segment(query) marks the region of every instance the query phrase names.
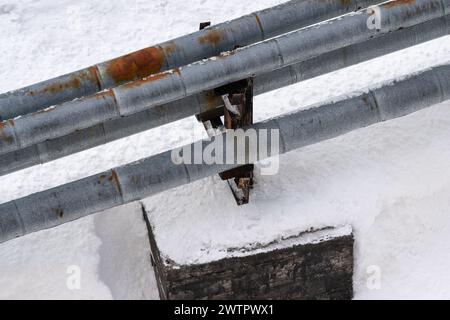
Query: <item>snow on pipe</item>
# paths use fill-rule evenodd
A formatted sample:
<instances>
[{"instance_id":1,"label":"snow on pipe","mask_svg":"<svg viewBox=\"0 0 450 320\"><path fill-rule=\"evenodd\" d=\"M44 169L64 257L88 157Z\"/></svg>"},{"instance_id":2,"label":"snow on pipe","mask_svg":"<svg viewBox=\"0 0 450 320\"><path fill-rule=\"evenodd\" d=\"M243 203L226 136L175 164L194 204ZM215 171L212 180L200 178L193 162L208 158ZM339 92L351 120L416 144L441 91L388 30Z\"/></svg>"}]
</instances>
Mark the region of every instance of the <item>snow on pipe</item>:
<instances>
[{"instance_id":1,"label":"snow on pipe","mask_svg":"<svg viewBox=\"0 0 450 320\"><path fill-rule=\"evenodd\" d=\"M205 92L125 117L105 122L96 126L78 131L69 135L50 140L6 154L0 155L0 176L29 167L48 162L75 153L107 143L121 138L194 115L222 105L220 97L216 96L213 91ZM258 95L352 65L449 34L450 30L450 15L414 26L389 33L384 36L346 47L324 54L314 58L255 77L254 82L254 94Z\"/></svg>"},{"instance_id":2,"label":"snow on pipe","mask_svg":"<svg viewBox=\"0 0 450 320\"><path fill-rule=\"evenodd\" d=\"M78 130L88 128L106 121L135 113L230 83L257 74L264 73L300 62L335 49L364 41L383 34L411 26L443 16L450 10L450 0L394 0L375 7L294 32L264 42L240 49L197 63L158 74L98 93L92 96L43 110L0 123L0 154L11 152L51 139L67 135ZM378 19L377 28L369 28L368 21L374 17Z\"/></svg>"},{"instance_id":3,"label":"snow on pipe","mask_svg":"<svg viewBox=\"0 0 450 320\"><path fill-rule=\"evenodd\" d=\"M0 121L10 119L78 98L91 95L102 90L164 71L175 68L234 49L238 46L245 46L328 19L375 4L380 3L387 0L295 0L227 22L148 48L81 70L46 81L0 95Z\"/></svg>"},{"instance_id":4,"label":"snow on pipe","mask_svg":"<svg viewBox=\"0 0 450 320\"><path fill-rule=\"evenodd\" d=\"M97 212L142 199L175 187L187 184L237 166L230 164L175 164L172 160L172 150L142 160L48 190L34 194L0 205L0 243L33 232L54 227ZM319 105L277 117L254 125L254 129L278 130L280 145L278 153L282 154L293 150L339 136L348 132L380 122L403 116L450 99L450 63L425 71L348 98L335 102ZM183 150L197 150L204 151L211 141L203 140L187 146ZM222 146L225 159L227 155L227 141L222 134L214 138L225 140ZM245 153L255 155L253 149L247 149ZM257 160L263 160L266 156L259 154ZM273 153L267 156L277 155Z\"/></svg>"}]
</instances>

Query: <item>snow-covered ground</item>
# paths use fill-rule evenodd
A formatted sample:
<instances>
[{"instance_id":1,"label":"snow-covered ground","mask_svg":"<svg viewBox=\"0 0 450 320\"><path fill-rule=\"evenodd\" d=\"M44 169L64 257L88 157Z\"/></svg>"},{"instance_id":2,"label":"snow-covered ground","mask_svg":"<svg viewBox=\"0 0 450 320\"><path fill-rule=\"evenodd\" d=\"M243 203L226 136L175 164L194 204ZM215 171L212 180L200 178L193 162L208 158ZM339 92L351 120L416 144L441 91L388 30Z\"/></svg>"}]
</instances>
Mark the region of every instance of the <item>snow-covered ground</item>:
<instances>
[{"instance_id":1,"label":"snow-covered ground","mask_svg":"<svg viewBox=\"0 0 450 320\"><path fill-rule=\"evenodd\" d=\"M164 252L179 261L201 261L204 250L220 253L221 249L288 236L313 227L352 224L356 236L355 298L450 298L450 197L450 103L444 103L403 118L359 130L282 156L279 176L258 176L250 205L237 208L225 184L215 176L144 200L156 223L159 244ZM232 0L120 0L102 1L0 0L0 93L68 72L196 30L199 22L211 20L216 23L283 2L279 0L244 1ZM140 204L134 203L65 225L8 242L0 245L0 298L137 299L157 298L157 293L149 259L149 247ZM202 126L193 117L43 165L0 178L0 203L46 189L197 140L204 134ZM256 120L261 120L401 76L450 61L450 37L446 37L255 98ZM371 291L366 283L371 275L366 269L377 265L381 273L381 289ZM74 267L81 272L81 289L72 291L67 285Z\"/></svg>"}]
</instances>

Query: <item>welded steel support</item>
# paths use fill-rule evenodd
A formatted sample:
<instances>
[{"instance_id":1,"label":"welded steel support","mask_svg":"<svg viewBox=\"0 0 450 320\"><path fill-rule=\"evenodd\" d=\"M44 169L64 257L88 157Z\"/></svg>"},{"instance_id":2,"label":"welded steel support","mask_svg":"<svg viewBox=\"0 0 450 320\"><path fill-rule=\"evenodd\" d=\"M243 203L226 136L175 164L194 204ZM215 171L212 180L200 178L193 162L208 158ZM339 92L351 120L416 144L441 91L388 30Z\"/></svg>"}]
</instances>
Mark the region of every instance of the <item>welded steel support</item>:
<instances>
[{"instance_id":1,"label":"welded steel support","mask_svg":"<svg viewBox=\"0 0 450 320\"><path fill-rule=\"evenodd\" d=\"M105 121L133 114L167 103L233 82L294 64L341 47L361 42L383 34L443 16L450 10L450 0L416 0L412 1L395 0L375 7L369 11L365 10L315 26L307 28L254 45L229 52L217 57L159 74L114 88L83 99L77 100L1 123L2 129L0 139L0 154L11 152L34 144L66 135L101 123ZM373 16L375 11L378 18L376 28L368 27L368 22Z\"/></svg>"},{"instance_id":2,"label":"welded steel support","mask_svg":"<svg viewBox=\"0 0 450 320\"><path fill-rule=\"evenodd\" d=\"M0 95L0 121L10 119L78 98L91 95L99 91L131 81L217 55L223 52L231 50L238 46L245 46L322 21L375 4L386 0L294 0L286 3L227 22L178 38L81 70L20 89Z\"/></svg>"},{"instance_id":3,"label":"welded steel support","mask_svg":"<svg viewBox=\"0 0 450 320\"><path fill-rule=\"evenodd\" d=\"M245 79L216 89L215 93L222 98L224 106L221 108L217 108L211 111L196 115L198 120L202 122L210 137L229 129L233 130L247 128L253 124L253 79ZM227 181L234 197L238 205L249 204L250 190L253 185L253 176L254 164L246 164L218 174L222 179ZM224 121L220 120L223 115Z\"/></svg>"},{"instance_id":4,"label":"welded steel support","mask_svg":"<svg viewBox=\"0 0 450 320\"><path fill-rule=\"evenodd\" d=\"M105 122L87 129L81 130L66 136L49 140L29 147L0 156L0 176L32 166L44 163L143 131L199 113L209 112L217 112L222 105L221 99L212 90L157 107L129 116ZM380 37L332 51L306 61L263 74L254 77L254 94L257 95L302 81L392 52L449 34L450 30L450 16L446 16L411 27L395 31Z\"/></svg>"},{"instance_id":5,"label":"welded steel support","mask_svg":"<svg viewBox=\"0 0 450 320\"><path fill-rule=\"evenodd\" d=\"M133 163L48 190L34 194L0 205L0 243L33 232L53 227L103 210L148 197L157 193L201 179L238 166L237 164L186 164L173 161L173 151L168 151ZM353 130L391 119L403 116L450 99L450 65L443 65L369 91L335 102L317 106L284 115L254 125L252 129L259 130L266 129L270 133L279 132L279 150L265 155L259 153L257 158L261 160L266 156L274 156L344 134ZM204 151L212 143L206 139L185 147L184 150L191 150L191 155L195 158L196 150ZM224 142L223 147L224 160L227 156L227 146ZM224 135L214 137L224 140Z\"/></svg>"}]
</instances>

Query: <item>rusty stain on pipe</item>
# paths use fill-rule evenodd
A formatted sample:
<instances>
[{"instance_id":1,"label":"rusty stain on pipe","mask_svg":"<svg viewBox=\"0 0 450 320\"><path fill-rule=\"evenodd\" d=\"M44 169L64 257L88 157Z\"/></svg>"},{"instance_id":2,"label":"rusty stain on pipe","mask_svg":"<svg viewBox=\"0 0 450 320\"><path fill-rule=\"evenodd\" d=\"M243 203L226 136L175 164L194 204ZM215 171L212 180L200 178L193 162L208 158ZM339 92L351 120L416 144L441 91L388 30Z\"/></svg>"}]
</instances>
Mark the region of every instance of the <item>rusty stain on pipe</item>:
<instances>
[{"instance_id":1,"label":"rusty stain on pipe","mask_svg":"<svg viewBox=\"0 0 450 320\"><path fill-rule=\"evenodd\" d=\"M123 197L123 194L119 179L117 175L117 172L113 169L112 171L111 169L111 174L108 179L108 181L116 187L119 194Z\"/></svg>"},{"instance_id":2,"label":"rusty stain on pipe","mask_svg":"<svg viewBox=\"0 0 450 320\"><path fill-rule=\"evenodd\" d=\"M69 88L78 88L82 85L81 84L80 80L78 78L74 78L67 82L63 82L55 84L53 84L41 90L42 93L49 93L54 94ZM31 96L33 96L38 92L32 91L30 91L26 93Z\"/></svg>"},{"instance_id":3,"label":"rusty stain on pipe","mask_svg":"<svg viewBox=\"0 0 450 320\"><path fill-rule=\"evenodd\" d=\"M351 4L351 1L349 0L340 0L342 5L342 6L347 7Z\"/></svg>"},{"instance_id":4,"label":"rusty stain on pipe","mask_svg":"<svg viewBox=\"0 0 450 320\"><path fill-rule=\"evenodd\" d=\"M406 5L410 5L414 3L416 1L414 0L398 0L396 1L391 3L381 4L386 8L392 8L398 6Z\"/></svg>"},{"instance_id":5,"label":"rusty stain on pipe","mask_svg":"<svg viewBox=\"0 0 450 320\"><path fill-rule=\"evenodd\" d=\"M159 73L164 65L165 57L163 50L159 47L152 47L135 52L113 60L106 64L106 72L114 81L117 85L137 79L143 78L153 74Z\"/></svg>"},{"instance_id":6,"label":"rusty stain on pipe","mask_svg":"<svg viewBox=\"0 0 450 320\"><path fill-rule=\"evenodd\" d=\"M199 36L198 42L201 44L207 44L215 46L217 46L224 37L224 31L219 29L209 29L211 30L206 30L205 34L200 37Z\"/></svg>"},{"instance_id":7,"label":"rusty stain on pipe","mask_svg":"<svg viewBox=\"0 0 450 320\"><path fill-rule=\"evenodd\" d=\"M12 128L14 125L14 120L10 119L5 122L0 122L0 140L4 141L7 144L11 144L15 141L13 133L9 134L5 131L7 125L11 126Z\"/></svg>"}]
</instances>

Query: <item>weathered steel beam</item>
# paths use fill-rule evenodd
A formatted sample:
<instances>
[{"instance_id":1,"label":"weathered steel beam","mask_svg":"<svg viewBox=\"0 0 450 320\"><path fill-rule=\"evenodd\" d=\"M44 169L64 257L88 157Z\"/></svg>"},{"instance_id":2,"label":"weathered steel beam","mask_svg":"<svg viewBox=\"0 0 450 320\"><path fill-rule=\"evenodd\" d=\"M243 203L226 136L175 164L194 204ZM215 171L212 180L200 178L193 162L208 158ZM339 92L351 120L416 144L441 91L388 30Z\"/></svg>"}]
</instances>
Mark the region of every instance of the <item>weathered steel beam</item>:
<instances>
[{"instance_id":1,"label":"weathered steel beam","mask_svg":"<svg viewBox=\"0 0 450 320\"><path fill-rule=\"evenodd\" d=\"M131 81L143 78L147 76L178 67L231 50L239 46L245 46L328 19L375 4L380 3L387 0L294 0L286 3L227 22L148 48L81 70L0 95L0 121L10 119L78 98L91 95L97 92Z\"/></svg>"},{"instance_id":2,"label":"weathered steel beam","mask_svg":"<svg viewBox=\"0 0 450 320\"><path fill-rule=\"evenodd\" d=\"M90 128L81 130L66 136L50 140L6 154L0 155L0 176L20 170L25 168L44 163L106 143L174 121L219 107L222 103L220 97L216 96L212 90L200 94L154 108L129 116L106 122ZM411 27L395 31L380 37L333 51L294 65L286 67L254 77L254 91L255 95L261 94L355 64L443 36L448 35L450 31L450 16L446 16Z\"/></svg>"},{"instance_id":3,"label":"weathered steel beam","mask_svg":"<svg viewBox=\"0 0 450 320\"><path fill-rule=\"evenodd\" d=\"M106 121L137 113L145 110L233 82L294 64L341 47L361 42L380 35L443 16L450 10L450 0L394 0L378 6L373 9L361 11L315 26L291 33L254 45L240 49L197 63L175 69L104 91L84 99L77 100L1 123L0 140L0 154L4 154L48 140L67 135L78 130L88 128ZM379 21L377 28L368 28L368 21L375 13Z\"/></svg>"},{"instance_id":4,"label":"weathered steel beam","mask_svg":"<svg viewBox=\"0 0 450 320\"><path fill-rule=\"evenodd\" d=\"M198 180L238 166L240 164L185 164L174 164L171 150L136 162L51 189L8 202L0 205L0 243L33 232L57 226L94 213L151 196L160 192ZM423 72L369 91L335 102L316 106L291 113L253 125L254 130L278 130L280 146L276 153L282 154L292 150L333 138L351 131L380 122L403 116L450 99L450 63ZM190 150L204 151L211 142L204 140L185 147ZM227 143L223 143L223 155L227 156ZM259 153L256 157L261 161L265 156ZM224 139L222 134L214 139ZM266 156L275 156L273 152Z\"/></svg>"}]
</instances>

